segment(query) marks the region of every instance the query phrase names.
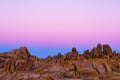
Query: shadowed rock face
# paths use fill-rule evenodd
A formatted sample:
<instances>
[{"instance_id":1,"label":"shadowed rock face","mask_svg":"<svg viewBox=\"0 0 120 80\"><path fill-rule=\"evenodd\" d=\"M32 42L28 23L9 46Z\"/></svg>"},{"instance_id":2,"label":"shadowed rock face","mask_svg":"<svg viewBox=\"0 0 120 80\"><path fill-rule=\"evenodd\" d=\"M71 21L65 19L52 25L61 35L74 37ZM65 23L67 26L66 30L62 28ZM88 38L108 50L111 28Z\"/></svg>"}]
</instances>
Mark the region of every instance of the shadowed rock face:
<instances>
[{"instance_id":1,"label":"shadowed rock face","mask_svg":"<svg viewBox=\"0 0 120 80\"><path fill-rule=\"evenodd\" d=\"M9 52L1 53L0 56L0 80L120 80L120 54L119 54L114 51L112 51L111 47L107 44L103 45L99 44L91 50L85 50L83 54L79 54L76 48L74 46L71 51L63 55L60 53L56 56L51 57L51 56L46 57L48 58L41 59L43 58L38 58L35 56L30 55L30 54L26 47L22 47L18 49L13 50Z\"/></svg>"},{"instance_id":2,"label":"shadowed rock face","mask_svg":"<svg viewBox=\"0 0 120 80\"><path fill-rule=\"evenodd\" d=\"M103 53L106 54L111 54L112 52L112 50L110 46L106 44L107 45L103 45Z\"/></svg>"},{"instance_id":3,"label":"shadowed rock face","mask_svg":"<svg viewBox=\"0 0 120 80\"><path fill-rule=\"evenodd\" d=\"M72 49L73 54L74 53L78 53L77 49L74 47Z\"/></svg>"}]
</instances>

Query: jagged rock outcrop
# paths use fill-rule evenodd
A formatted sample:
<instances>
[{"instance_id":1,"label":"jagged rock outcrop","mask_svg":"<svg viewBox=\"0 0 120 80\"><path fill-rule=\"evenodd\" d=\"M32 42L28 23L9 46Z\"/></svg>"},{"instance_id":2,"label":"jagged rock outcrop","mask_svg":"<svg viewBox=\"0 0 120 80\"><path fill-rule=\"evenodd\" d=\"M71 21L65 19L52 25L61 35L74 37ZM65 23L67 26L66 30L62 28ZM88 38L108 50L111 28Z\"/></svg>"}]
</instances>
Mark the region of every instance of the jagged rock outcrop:
<instances>
[{"instance_id":1,"label":"jagged rock outcrop","mask_svg":"<svg viewBox=\"0 0 120 80\"><path fill-rule=\"evenodd\" d=\"M21 48L11 51L10 55L11 54L10 56L13 56L14 58L21 59L26 59L30 57L30 53L29 53L27 48L25 47L21 47Z\"/></svg>"},{"instance_id":2,"label":"jagged rock outcrop","mask_svg":"<svg viewBox=\"0 0 120 80\"><path fill-rule=\"evenodd\" d=\"M103 46L103 54L107 55L111 53L112 53L112 51L111 47L107 44L106 44L104 45Z\"/></svg>"},{"instance_id":3,"label":"jagged rock outcrop","mask_svg":"<svg viewBox=\"0 0 120 80\"><path fill-rule=\"evenodd\" d=\"M1 53L0 56L0 57L5 58L6 58L9 59L7 58L12 59L10 58L19 59L26 59L30 57L30 53L29 53L27 48L25 47L21 47L21 48L13 50L10 52Z\"/></svg>"},{"instance_id":4,"label":"jagged rock outcrop","mask_svg":"<svg viewBox=\"0 0 120 80\"><path fill-rule=\"evenodd\" d=\"M75 47L73 47L71 51L71 52L66 53L63 57L64 59L64 61L71 60L75 60L80 58L80 55Z\"/></svg>"},{"instance_id":5,"label":"jagged rock outcrop","mask_svg":"<svg viewBox=\"0 0 120 80\"><path fill-rule=\"evenodd\" d=\"M30 59L30 54L27 49L26 47L21 47L21 48L13 50L10 52L0 54L0 59L4 61L0 64L1 68L1 71L6 72L11 72L20 71L27 70L32 66L34 65L32 65L33 61L31 60Z\"/></svg>"},{"instance_id":6,"label":"jagged rock outcrop","mask_svg":"<svg viewBox=\"0 0 120 80\"><path fill-rule=\"evenodd\" d=\"M74 47L72 49L73 54L74 53L78 53L77 49Z\"/></svg>"},{"instance_id":7,"label":"jagged rock outcrop","mask_svg":"<svg viewBox=\"0 0 120 80\"><path fill-rule=\"evenodd\" d=\"M115 59L116 54L115 50L113 53L111 47L107 44L103 45L103 46L100 44L98 44L96 48L95 46L91 51L88 50L84 51L83 55L86 59L91 58L101 58L106 57L107 58L114 57Z\"/></svg>"},{"instance_id":8,"label":"jagged rock outcrop","mask_svg":"<svg viewBox=\"0 0 120 80\"><path fill-rule=\"evenodd\" d=\"M111 47L107 44L103 45L99 44L91 50L85 50L83 54L79 54L79 53L75 47L73 47L71 51L63 55L60 52L58 55L54 56L53 57L49 56L46 58L38 58L35 56L30 55L30 54L27 48L26 47L22 47L18 49L13 50L9 52L1 53L0 56L0 79L3 80L65 80L73 79L86 80L120 80L120 58L120 54L115 52L116 51L112 51Z\"/></svg>"}]
</instances>

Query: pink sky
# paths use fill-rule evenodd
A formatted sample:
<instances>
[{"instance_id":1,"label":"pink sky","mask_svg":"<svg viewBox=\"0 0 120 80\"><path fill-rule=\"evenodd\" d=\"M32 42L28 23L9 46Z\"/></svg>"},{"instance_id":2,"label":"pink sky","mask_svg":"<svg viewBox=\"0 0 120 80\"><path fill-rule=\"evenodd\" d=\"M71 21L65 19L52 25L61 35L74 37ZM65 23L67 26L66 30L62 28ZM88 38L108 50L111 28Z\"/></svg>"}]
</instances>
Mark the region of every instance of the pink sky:
<instances>
[{"instance_id":1,"label":"pink sky","mask_svg":"<svg viewBox=\"0 0 120 80\"><path fill-rule=\"evenodd\" d=\"M120 47L120 35L119 37L120 31L120 1L118 0L22 0L18 1L14 0L1 0L0 3L0 44L6 46L6 47L11 46L31 46L35 47L39 46L40 47L44 46L45 47L71 47L75 46L79 47L86 46L86 48L91 48L89 47L94 46L98 43L103 43L101 44L107 43L111 44L114 47Z\"/></svg>"}]
</instances>

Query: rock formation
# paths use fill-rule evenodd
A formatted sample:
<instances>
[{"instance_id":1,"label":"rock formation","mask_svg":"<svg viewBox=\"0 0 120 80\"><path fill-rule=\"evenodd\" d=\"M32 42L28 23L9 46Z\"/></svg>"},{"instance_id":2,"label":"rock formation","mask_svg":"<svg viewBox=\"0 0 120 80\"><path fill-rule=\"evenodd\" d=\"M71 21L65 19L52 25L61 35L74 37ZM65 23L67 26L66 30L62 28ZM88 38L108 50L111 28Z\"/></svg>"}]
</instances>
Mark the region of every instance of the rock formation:
<instances>
[{"instance_id":1,"label":"rock formation","mask_svg":"<svg viewBox=\"0 0 120 80\"><path fill-rule=\"evenodd\" d=\"M18 49L13 50L9 52L1 53L0 56L0 80L120 80L120 54L115 52L116 51L112 51L111 47L107 44L103 45L99 44L91 50L85 50L83 54L79 54L79 53L75 47L72 48L71 52L69 52L63 55L60 53L57 55L52 57L50 56L46 57L48 58L41 59L43 58L38 58L35 56L30 55L30 54L26 47L22 47Z\"/></svg>"}]
</instances>

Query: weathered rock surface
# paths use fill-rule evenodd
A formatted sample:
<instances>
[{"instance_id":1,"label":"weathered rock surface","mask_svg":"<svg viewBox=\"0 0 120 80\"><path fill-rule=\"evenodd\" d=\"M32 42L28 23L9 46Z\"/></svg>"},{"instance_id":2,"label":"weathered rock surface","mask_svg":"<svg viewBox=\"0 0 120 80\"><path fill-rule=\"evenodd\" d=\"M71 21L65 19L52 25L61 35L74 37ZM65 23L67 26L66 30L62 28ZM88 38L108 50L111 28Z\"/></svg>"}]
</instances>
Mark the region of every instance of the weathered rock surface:
<instances>
[{"instance_id":1,"label":"weathered rock surface","mask_svg":"<svg viewBox=\"0 0 120 80\"><path fill-rule=\"evenodd\" d=\"M120 80L120 54L115 52L116 51L112 51L111 47L107 44L103 45L99 44L91 50L85 50L83 54L79 54L79 53L75 47L72 48L71 52L69 52L63 55L60 52L58 55L54 56L53 57L49 56L46 58L42 59L35 56L30 55L30 54L26 47L22 47L18 49L13 50L9 52L1 53L0 56L0 80Z\"/></svg>"}]
</instances>

